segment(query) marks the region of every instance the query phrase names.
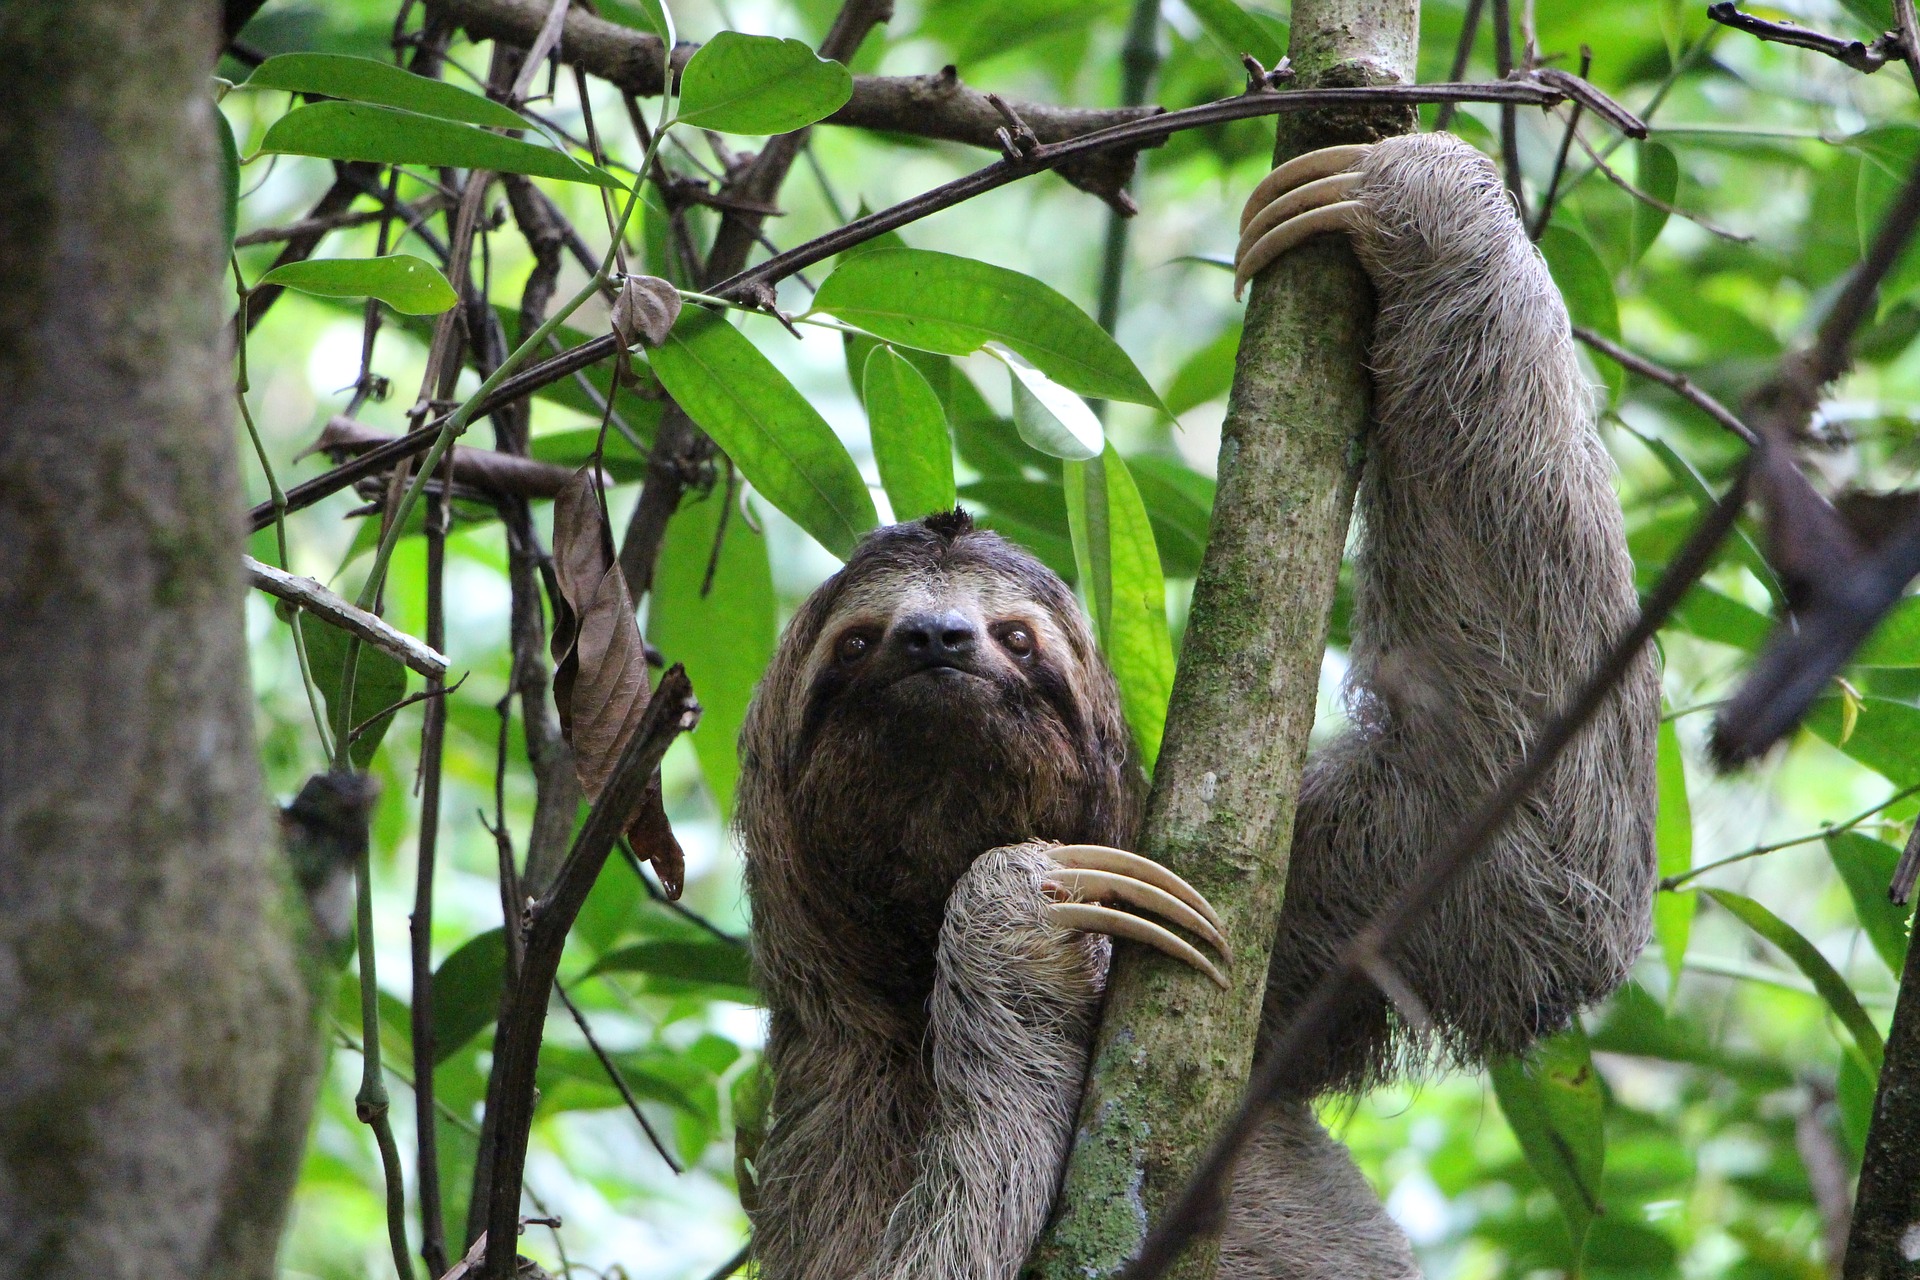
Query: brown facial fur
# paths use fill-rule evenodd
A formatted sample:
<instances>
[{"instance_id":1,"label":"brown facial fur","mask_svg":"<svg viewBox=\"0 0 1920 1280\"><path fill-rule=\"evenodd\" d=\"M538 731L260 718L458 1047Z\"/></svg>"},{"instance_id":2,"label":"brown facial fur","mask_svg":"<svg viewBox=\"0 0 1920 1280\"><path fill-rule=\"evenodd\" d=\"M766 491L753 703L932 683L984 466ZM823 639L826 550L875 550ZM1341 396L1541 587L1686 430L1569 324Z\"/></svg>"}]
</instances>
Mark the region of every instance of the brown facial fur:
<instances>
[{"instance_id":1,"label":"brown facial fur","mask_svg":"<svg viewBox=\"0 0 1920 1280\"><path fill-rule=\"evenodd\" d=\"M953 884L982 851L1033 839L1125 844L1133 837L1138 791L1116 690L1072 594L1054 574L1027 554L956 513L877 531L795 617L759 692L744 732L741 828L747 846L763 979L779 984L789 963L807 966L806 986L830 985L913 1021L928 995L940 918ZM971 636L959 649L930 659L913 650L931 620ZM1031 652L1017 656L1001 639L1011 627L1026 631Z\"/></svg>"}]
</instances>

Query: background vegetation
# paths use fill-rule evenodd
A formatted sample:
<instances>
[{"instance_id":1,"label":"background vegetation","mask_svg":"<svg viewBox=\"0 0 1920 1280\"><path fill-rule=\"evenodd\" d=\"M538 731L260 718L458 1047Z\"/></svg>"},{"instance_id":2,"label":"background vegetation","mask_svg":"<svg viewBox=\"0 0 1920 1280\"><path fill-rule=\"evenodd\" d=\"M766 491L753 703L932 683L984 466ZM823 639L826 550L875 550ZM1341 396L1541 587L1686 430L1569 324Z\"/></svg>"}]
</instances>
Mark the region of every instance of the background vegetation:
<instances>
[{"instance_id":1,"label":"background vegetation","mask_svg":"<svg viewBox=\"0 0 1920 1280\"><path fill-rule=\"evenodd\" d=\"M1750 542L1737 542L1660 637L1670 715L1661 738L1660 858L1668 876L1726 862L1660 897L1657 938L1629 987L1584 1020L1599 1086L1575 1099L1585 1190L1530 1165L1487 1076L1448 1075L1327 1108L1435 1276L1517 1276L1577 1268L1591 1275L1806 1276L1825 1274L1858 1162L1907 925L1884 888L1920 799L1920 609L1899 609L1788 750L1735 777L1705 764L1706 716L1757 648L1780 590ZM761 1023L745 980L740 859L726 829L735 769L731 736L783 618L836 564L833 554L723 466L672 520L642 629L667 660L685 662L707 715L664 764L666 807L687 857L686 915L654 901L631 864L610 860L568 945L560 981L677 1163L670 1171L573 1020L550 1020L527 1184L534 1205L564 1225L529 1229L523 1248L558 1274L704 1277L745 1241L732 1138L750 1106ZM1920 103L1898 60L1874 74L1711 24L1700 6L1656 0L1538 0L1519 13L1517 42L1572 70L1590 49L1592 80L1653 125L1648 142L1624 144L1589 116L1562 168L1566 111L1520 110L1517 142L1530 218L1558 187L1540 242L1579 323L1681 372L1730 405L1806 338L1920 150ZM1238 330L1227 272L1240 200L1267 168L1272 123L1257 119L1180 134L1143 155L1114 334L1173 415L1115 402L1106 424L1152 522L1174 646L1205 534L1215 450ZM441 1176L457 1241L486 1075L501 956L497 825L524 851L534 795L519 715L500 717L512 673L506 534L485 504L459 502L446 548L446 649L464 682L449 696L433 942ZM854 70L920 75L954 63L969 84L1014 98L1093 106L1123 101L1130 6L1123 0L905 0L853 59ZM342 980L332 1058L284 1258L286 1275L358 1277L390 1271L380 1156L354 1111L362 1023L352 980ZM1649 584L1728 473L1739 445L1691 403L1595 358L1637 566ZM979 354L937 369L963 504L1075 579L1063 466L1011 430L1007 372ZM1833 484L1910 488L1920 467L1920 255L1883 292L1856 369L1822 408L1816 465ZM289 292L251 333L247 399L283 485L317 473L324 460L299 458L362 378L363 304ZM1107 212L1093 197L1041 175L906 228L904 242L1025 272L1099 314ZM401 710L370 761L384 786L374 818L374 923L393 1114L414 1200L407 991L422 706ZM767 235L784 248L985 163L976 149L822 126L782 192ZM1177 108L1238 93L1243 47L1284 50L1285 10L1148 0L1160 61L1147 98ZM867 346L831 330L744 317L737 324L833 427L888 514L861 396ZM249 612L260 732L274 789L285 800L324 762L288 628L262 595ZM242 52L326 51L392 59L391 0L268 5L242 34ZM248 235L301 219L335 177L326 161L280 154L241 168L239 271L254 284L277 249ZM355 594L378 531L350 492L288 519L289 568ZM681 38L705 42L724 29L820 41L835 4L681 0L671 8ZM357 408L359 420L397 432L425 369L429 321L389 313L370 362L392 391ZM641 388L621 394L607 448L612 523L624 529L660 405ZM587 459L600 420L584 391L565 381L534 402L532 453L573 466ZM474 255L490 299L514 312L534 262L511 217L487 217ZM1892 24L1884 4L1810 2L1755 11L1866 41ZM400 540L386 591L386 617L424 635L425 539ZM244 156L291 107L287 92L231 92L221 104ZM688 130L660 155L682 174L723 173L746 141ZM587 133L574 77L539 72L530 109L574 139ZM1447 79L1462 8L1426 4L1420 79ZM540 183L598 254L608 222L595 186ZM642 153L616 91L587 82L604 147L626 165ZM331 232L317 258L432 251L369 225ZM629 236L638 268L673 275L656 209ZM1499 108L1466 106L1449 126L1497 157ZM1323 680L1322 729L1338 722L1343 634L1339 616ZM484 85L489 50L456 39L445 79ZM826 266L780 288L782 308L802 313ZM1494 43L1484 31L1465 78L1493 78ZM601 16L646 27L644 6L601 0ZM609 324L598 297L569 321L587 335ZM412 170L396 189L403 201L434 195ZM255 558L281 562L271 529L255 536ZM692 210L692 235L711 235L707 210ZM586 281L569 261L558 296Z\"/></svg>"}]
</instances>

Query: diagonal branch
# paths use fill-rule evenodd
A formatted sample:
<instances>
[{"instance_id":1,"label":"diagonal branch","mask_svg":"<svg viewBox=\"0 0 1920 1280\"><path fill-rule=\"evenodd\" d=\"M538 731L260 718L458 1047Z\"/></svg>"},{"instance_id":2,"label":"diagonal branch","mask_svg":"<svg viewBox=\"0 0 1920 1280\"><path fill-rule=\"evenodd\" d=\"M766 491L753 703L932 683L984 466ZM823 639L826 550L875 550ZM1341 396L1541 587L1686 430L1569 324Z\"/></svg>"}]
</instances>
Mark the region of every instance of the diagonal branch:
<instances>
[{"instance_id":1,"label":"diagonal branch","mask_svg":"<svg viewBox=\"0 0 1920 1280\"><path fill-rule=\"evenodd\" d=\"M1707 14L1712 21L1754 36L1760 40L1807 49L1837 60L1857 71L1870 74L1904 54L1901 36L1896 32L1885 32L1870 43L1830 35L1787 21L1768 20L1742 12L1733 0L1723 0L1708 7Z\"/></svg>"}]
</instances>

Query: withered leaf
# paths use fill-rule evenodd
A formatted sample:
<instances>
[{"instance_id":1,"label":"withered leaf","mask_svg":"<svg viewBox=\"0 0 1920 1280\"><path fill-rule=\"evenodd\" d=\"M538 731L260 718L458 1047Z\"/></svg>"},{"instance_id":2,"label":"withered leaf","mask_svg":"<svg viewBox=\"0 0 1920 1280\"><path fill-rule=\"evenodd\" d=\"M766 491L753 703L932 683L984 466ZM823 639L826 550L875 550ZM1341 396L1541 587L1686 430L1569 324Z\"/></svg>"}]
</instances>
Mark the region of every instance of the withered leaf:
<instances>
[{"instance_id":1,"label":"withered leaf","mask_svg":"<svg viewBox=\"0 0 1920 1280\"><path fill-rule=\"evenodd\" d=\"M573 746L576 774L589 801L597 800L648 705L650 692L646 652L625 580L613 553L611 538L589 469L582 468L555 498L553 564L562 601L551 641L555 661L554 692L563 734ZM670 895L677 897L684 869L683 857L666 819L657 785L650 789L626 831L637 853L651 861Z\"/></svg>"},{"instance_id":2,"label":"withered leaf","mask_svg":"<svg viewBox=\"0 0 1920 1280\"><path fill-rule=\"evenodd\" d=\"M612 308L612 328L623 347L631 348L637 344L653 347L664 342L680 312L682 303L679 293L669 282L658 277L641 275L626 277Z\"/></svg>"}]
</instances>

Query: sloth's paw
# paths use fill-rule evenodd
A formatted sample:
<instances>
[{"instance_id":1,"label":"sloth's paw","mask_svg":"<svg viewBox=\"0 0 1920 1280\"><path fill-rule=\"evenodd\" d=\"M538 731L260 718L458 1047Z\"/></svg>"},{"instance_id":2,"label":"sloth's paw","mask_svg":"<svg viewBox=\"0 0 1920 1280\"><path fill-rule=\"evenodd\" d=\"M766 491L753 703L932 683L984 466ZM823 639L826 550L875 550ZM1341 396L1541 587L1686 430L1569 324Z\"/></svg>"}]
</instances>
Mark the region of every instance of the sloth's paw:
<instances>
[{"instance_id":1,"label":"sloth's paw","mask_svg":"<svg viewBox=\"0 0 1920 1280\"><path fill-rule=\"evenodd\" d=\"M1108 935L1143 943L1202 972L1224 990L1229 985L1221 970L1198 948L1154 920L1104 904L1121 904L1156 914L1202 938L1219 953L1222 963L1230 963L1230 949L1221 931L1219 916L1203 896L1176 873L1142 856L1106 846L1077 844L1049 847L1045 852L1053 867L1042 876L1042 888L1050 900L1046 912L1054 924L1074 930Z\"/></svg>"},{"instance_id":2,"label":"sloth's paw","mask_svg":"<svg viewBox=\"0 0 1920 1280\"><path fill-rule=\"evenodd\" d=\"M1240 239L1235 255L1234 296L1238 299L1251 279L1304 240L1322 233L1351 233L1364 206L1354 197L1364 180L1359 170L1373 144L1351 144L1324 148L1298 156L1280 165L1258 184L1242 210Z\"/></svg>"}]
</instances>

